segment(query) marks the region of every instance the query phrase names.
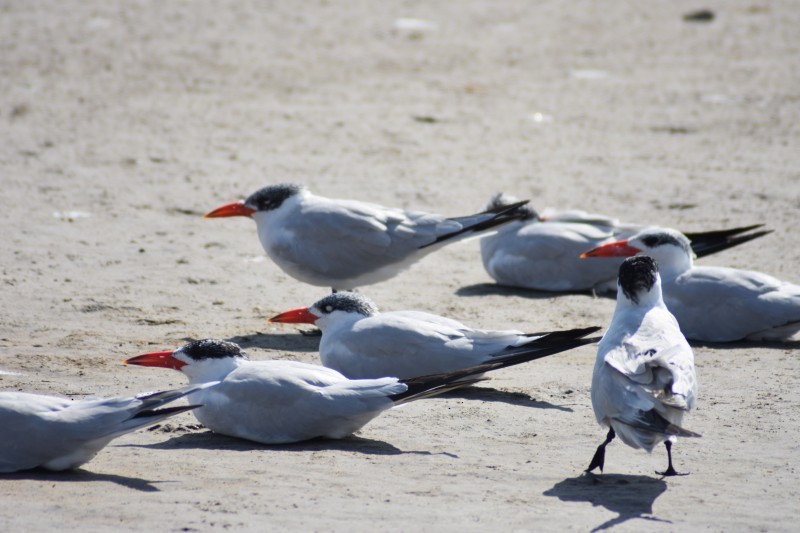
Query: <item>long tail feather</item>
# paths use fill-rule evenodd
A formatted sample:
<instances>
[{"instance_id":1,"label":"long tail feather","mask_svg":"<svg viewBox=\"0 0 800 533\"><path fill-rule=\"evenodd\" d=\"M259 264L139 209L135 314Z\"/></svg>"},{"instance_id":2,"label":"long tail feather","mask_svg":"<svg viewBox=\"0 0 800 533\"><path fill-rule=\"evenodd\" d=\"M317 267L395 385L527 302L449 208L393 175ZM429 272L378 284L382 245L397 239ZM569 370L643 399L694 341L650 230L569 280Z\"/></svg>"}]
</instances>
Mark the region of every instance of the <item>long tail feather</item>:
<instances>
[{"instance_id":1,"label":"long tail feather","mask_svg":"<svg viewBox=\"0 0 800 533\"><path fill-rule=\"evenodd\" d=\"M519 208L527 204L530 200L524 200L504 206L493 208L474 215L463 217L457 217L449 219L466 225L459 230L439 236L436 240L426 245L420 246L420 249L435 245L461 236L470 233L476 233L487 230L514 220L523 219L529 215ZM487 219L481 215L495 215ZM476 217L480 219L475 222Z\"/></svg>"},{"instance_id":2,"label":"long tail feather","mask_svg":"<svg viewBox=\"0 0 800 533\"><path fill-rule=\"evenodd\" d=\"M724 230L690 233L684 233L691 242L691 246L695 254L698 258L713 254L758 238L773 232L773 230L763 230L745 234L745 233L755 229L763 227L763 224L752 225Z\"/></svg>"},{"instance_id":3,"label":"long tail feather","mask_svg":"<svg viewBox=\"0 0 800 533\"><path fill-rule=\"evenodd\" d=\"M666 435L684 437L701 437L701 435L681 427L670 422L656 411L651 410L646 412L639 411L637 415L621 417L617 417L616 420L634 428L638 429Z\"/></svg>"},{"instance_id":4,"label":"long tail feather","mask_svg":"<svg viewBox=\"0 0 800 533\"><path fill-rule=\"evenodd\" d=\"M593 327L552 333L537 339L508 353L495 357L489 362L456 371L402 380L407 386L409 390L389 397L396 402L403 403L460 388L485 379L481 376L487 372L517 365L592 343L597 342L600 338L581 338L599 329ZM437 391L426 395L430 391Z\"/></svg>"}]
</instances>

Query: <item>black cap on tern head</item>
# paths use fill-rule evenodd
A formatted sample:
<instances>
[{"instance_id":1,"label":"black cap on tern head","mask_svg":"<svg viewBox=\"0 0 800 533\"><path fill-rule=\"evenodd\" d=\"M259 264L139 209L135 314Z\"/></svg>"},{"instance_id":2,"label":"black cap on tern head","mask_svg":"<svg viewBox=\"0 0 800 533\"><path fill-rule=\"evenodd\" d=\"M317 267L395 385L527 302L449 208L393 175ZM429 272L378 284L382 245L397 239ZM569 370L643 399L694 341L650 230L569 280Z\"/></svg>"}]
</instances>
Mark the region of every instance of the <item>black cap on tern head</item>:
<instances>
[{"instance_id":1,"label":"black cap on tern head","mask_svg":"<svg viewBox=\"0 0 800 533\"><path fill-rule=\"evenodd\" d=\"M643 291L648 292L652 289L655 284L658 273L658 266L656 261L651 257L644 255L639 255L625 260L620 267L618 282L625 296L635 304L639 304L639 298L638 294Z\"/></svg>"},{"instance_id":2,"label":"black cap on tern head","mask_svg":"<svg viewBox=\"0 0 800 533\"><path fill-rule=\"evenodd\" d=\"M285 200L297 194L304 188L300 185L288 183L283 183L264 187L253 193L245 200L244 204L258 211L267 211L279 208Z\"/></svg>"},{"instance_id":3,"label":"black cap on tern head","mask_svg":"<svg viewBox=\"0 0 800 533\"><path fill-rule=\"evenodd\" d=\"M336 292L316 302L313 306L326 314L331 313L337 310L348 312L356 312L366 317L378 313L378 307L370 300L366 297L360 294L352 292Z\"/></svg>"},{"instance_id":4,"label":"black cap on tern head","mask_svg":"<svg viewBox=\"0 0 800 533\"><path fill-rule=\"evenodd\" d=\"M247 355L237 344L219 339L203 339L190 342L181 348L182 352L192 359L198 361L206 359L221 359L229 357L238 357L248 359Z\"/></svg>"}]
</instances>

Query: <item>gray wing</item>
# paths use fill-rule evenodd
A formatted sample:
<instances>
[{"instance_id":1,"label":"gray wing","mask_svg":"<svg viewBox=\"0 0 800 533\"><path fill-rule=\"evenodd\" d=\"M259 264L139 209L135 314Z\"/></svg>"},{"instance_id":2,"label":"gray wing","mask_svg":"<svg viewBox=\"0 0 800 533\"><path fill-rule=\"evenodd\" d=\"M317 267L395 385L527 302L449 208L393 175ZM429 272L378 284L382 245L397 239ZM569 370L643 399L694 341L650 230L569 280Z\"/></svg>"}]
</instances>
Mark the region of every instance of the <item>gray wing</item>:
<instances>
[{"instance_id":1,"label":"gray wing","mask_svg":"<svg viewBox=\"0 0 800 533\"><path fill-rule=\"evenodd\" d=\"M674 280L665 281L663 288L665 302L677 319L687 338L708 341L730 341L742 339L753 333L800 322L800 286L780 281L773 277L757 272L715 267L695 267Z\"/></svg>"},{"instance_id":2,"label":"gray wing","mask_svg":"<svg viewBox=\"0 0 800 533\"><path fill-rule=\"evenodd\" d=\"M458 230L461 226L438 215L398 210L354 201L339 201L315 198L313 202L302 205L300 214L293 217L290 229L276 243L276 252L283 257L291 257L293 262L302 265L314 265L315 269L332 278L351 279L381 267L402 261L418 253L421 246L433 242L438 234Z\"/></svg>"}]
</instances>

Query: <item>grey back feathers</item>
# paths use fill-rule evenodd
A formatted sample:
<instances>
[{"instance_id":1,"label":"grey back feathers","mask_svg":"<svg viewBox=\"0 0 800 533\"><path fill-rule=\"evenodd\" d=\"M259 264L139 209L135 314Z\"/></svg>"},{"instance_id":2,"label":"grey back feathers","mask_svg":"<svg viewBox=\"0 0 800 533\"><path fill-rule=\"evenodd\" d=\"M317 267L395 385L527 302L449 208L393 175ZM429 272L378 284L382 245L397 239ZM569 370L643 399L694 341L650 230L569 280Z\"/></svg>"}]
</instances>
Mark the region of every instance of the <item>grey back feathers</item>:
<instances>
[{"instance_id":1,"label":"grey back feathers","mask_svg":"<svg viewBox=\"0 0 800 533\"><path fill-rule=\"evenodd\" d=\"M299 193L304 188L296 184L284 183L264 187L253 193L245 200L245 205L257 210L258 211L267 211L279 208L285 200Z\"/></svg>"},{"instance_id":2,"label":"grey back feathers","mask_svg":"<svg viewBox=\"0 0 800 533\"><path fill-rule=\"evenodd\" d=\"M328 314L338 310L346 312L353 312L358 313L366 317L379 313L378 307L370 300L361 294L350 292L337 292L326 297L316 302L313 306L322 312Z\"/></svg>"},{"instance_id":3,"label":"grey back feathers","mask_svg":"<svg viewBox=\"0 0 800 533\"><path fill-rule=\"evenodd\" d=\"M247 359L247 355L237 344L219 339L204 339L193 341L181 348L182 352L194 360L198 361L206 359L221 359L231 357L238 357Z\"/></svg>"},{"instance_id":4,"label":"grey back feathers","mask_svg":"<svg viewBox=\"0 0 800 533\"><path fill-rule=\"evenodd\" d=\"M655 260L649 256L641 255L626 259L620 267L618 281L624 295L635 304L639 304L639 293L643 291L648 292L652 289L655 284L658 272L658 266Z\"/></svg>"}]
</instances>

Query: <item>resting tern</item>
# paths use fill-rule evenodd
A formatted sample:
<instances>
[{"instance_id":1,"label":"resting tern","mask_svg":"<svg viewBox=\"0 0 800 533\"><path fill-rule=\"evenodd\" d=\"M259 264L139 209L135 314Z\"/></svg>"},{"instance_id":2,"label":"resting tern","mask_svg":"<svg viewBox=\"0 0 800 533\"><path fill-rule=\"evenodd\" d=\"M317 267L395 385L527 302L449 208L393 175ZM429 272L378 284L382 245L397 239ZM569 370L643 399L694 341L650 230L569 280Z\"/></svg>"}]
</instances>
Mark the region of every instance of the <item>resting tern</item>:
<instances>
[{"instance_id":1,"label":"resting tern","mask_svg":"<svg viewBox=\"0 0 800 533\"><path fill-rule=\"evenodd\" d=\"M623 258L600 262L579 261L580 254L603 244L628 238L648 227L644 225L621 223L616 219L575 210L567 211L548 209L539 214L527 205L519 209L526 214L524 219L514 221L499 228L497 232L481 239L481 253L485 270L498 284L538 290L559 292L594 290L600 292L610 292L616 289L616 275ZM766 230L749 232L761 227L760 224L732 229L697 233L685 233L691 242L692 248L697 257L715 253L770 233ZM491 210L515 202L513 197L498 194L488 203Z\"/></svg>"},{"instance_id":2,"label":"resting tern","mask_svg":"<svg viewBox=\"0 0 800 533\"><path fill-rule=\"evenodd\" d=\"M481 375L491 370L524 362L528 354L523 353L501 362L493 362L456 372L403 380L393 377L376 379L352 380L334 370L322 366L283 360L249 361L247 355L235 343L214 339L205 339L192 342L174 351L153 352L128 359L125 364L176 369L185 374L193 385L212 380L220 381L219 386L191 394L188 400L204 405L194 411L195 417L211 431L266 444L292 443L319 437L343 438L353 433L386 410L398 405L469 385L482 380Z\"/></svg>"},{"instance_id":3,"label":"resting tern","mask_svg":"<svg viewBox=\"0 0 800 533\"><path fill-rule=\"evenodd\" d=\"M661 228L649 228L627 239L606 244L585 253L583 257L625 257L645 253L656 259L660 265L665 303L677 320L685 336L693 340L711 342L726 342L742 340L786 340L800 332L800 286L782 281L763 273L719 267L694 266L688 240L677 231Z\"/></svg>"},{"instance_id":4,"label":"resting tern","mask_svg":"<svg viewBox=\"0 0 800 533\"><path fill-rule=\"evenodd\" d=\"M407 378L454 371L493 361L502 361L523 351L531 355L530 359L543 357L588 344L597 340L582 338L599 330L599 327L531 334L513 330L478 330L444 317L417 311L380 312L373 302L359 293L339 292L325 297L309 307L291 310L271 318L270 322L314 324L321 329L320 357L324 366L332 368L353 379L393 376Z\"/></svg>"},{"instance_id":5,"label":"resting tern","mask_svg":"<svg viewBox=\"0 0 800 533\"><path fill-rule=\"evenodd\" d=\"M677 436L696 437L701 436L681 427L684 414L693 409L697 392L693 352L663 301L657 263L647 255L626 259L620 267L616 308L610 326L600 342L593 373L591 393L592 404L598 423L609 430L606 440L598 448L587 470L603 469L606 446L618 435L625 444L651 452L659 443L664 442L668 456L668 468L661 475L677 475L672 462L671 447Z\"/></svg>"},{"instance_id":6,"label":"resting tern","mask_svg":"<svg viewBox=\"0 0 800 533\"><path fill-rule=\"evenodd\" d=\"M466 217L448 218L441 215L385 207L360 201L331 199L315 195L304 187L294 184L280 184L265 187L252 194L245 200L225 205L207 214L206 218L245 216L255 220L260 241L268 256L288 275L311 285L329 287L335 290L350 290L390 279L426 255L443 246L495 227L522 216L517 210L526 200Z\"/></svg>"},{"instance_id":7,"label":"resting tern","mask_svg":"<svg viewBox=\"0 0 800 533\"><path fill-rule=\"evenodd\" d=\"M107 399L90 398L74 401L57 397L18 392L0 392L0 473L7 473L39 467L58 471L76 468L90 460L113 439L146 426L154 424L163 419L199 407L194 405L160 408L165 405L184 396L212 387L215 383L187 386L181 389L141 395L134 397L120 397Z\"/></svg>"}]
</instances>

